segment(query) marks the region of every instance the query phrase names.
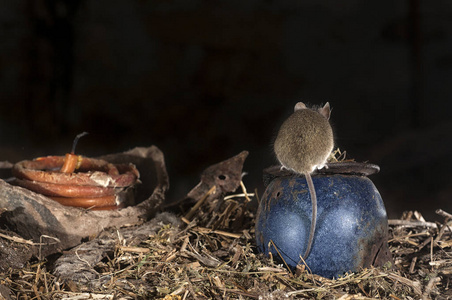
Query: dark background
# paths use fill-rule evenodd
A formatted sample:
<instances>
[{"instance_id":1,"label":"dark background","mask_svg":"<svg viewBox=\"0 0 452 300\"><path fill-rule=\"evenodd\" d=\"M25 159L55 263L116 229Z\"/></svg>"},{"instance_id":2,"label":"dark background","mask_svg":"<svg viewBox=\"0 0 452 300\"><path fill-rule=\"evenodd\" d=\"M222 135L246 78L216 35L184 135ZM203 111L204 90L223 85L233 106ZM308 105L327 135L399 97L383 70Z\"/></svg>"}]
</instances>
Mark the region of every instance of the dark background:
<instances>
[{"instance_id":1,"label":"dark background","mask_svg":"<svg viewBox=\"0 0 452 300\"><path fill-rule=\"evenodd\" d=\"M382 172L371 177L383 196L390 218L399 217L404 210L419 210L428 218L434 218L437 207L451 212L452 180L450 176L452 145L451 99L452 93L452 3L448 1L226 1L118 0L12 1L0 1L0 160L17 161L44 155L61 155L70 150L74 136L83 131L91 132L79 142L76 153L91 156L123 151L138 146L157 145L165 154L171 181L170 199L181 197L199 181L199 174L205 167L246 150L251 151L244 168L249 174L244 180L248 189L263 192L261 180L262 169L275 163L271 144L281 123L291 112L297 100L316 105L330 101L333 108L332 119L338 148L347 151L348 157L379 164Z\"/></svg>"}]
</instances>

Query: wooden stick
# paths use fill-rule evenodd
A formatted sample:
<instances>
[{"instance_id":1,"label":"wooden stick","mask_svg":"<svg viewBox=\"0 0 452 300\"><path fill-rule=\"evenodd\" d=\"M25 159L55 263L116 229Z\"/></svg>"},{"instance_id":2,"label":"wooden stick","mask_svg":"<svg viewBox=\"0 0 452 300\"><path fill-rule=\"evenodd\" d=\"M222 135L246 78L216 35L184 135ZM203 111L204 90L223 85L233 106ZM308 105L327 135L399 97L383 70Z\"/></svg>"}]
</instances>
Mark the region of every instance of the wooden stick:
<instances>
[{"instance_id":1,"label":"wooden stick","mask_svg":"<svg viewBox=\"0 0 452 300\"><path fill-rule=\"evenodd\" d=\"M0 233L0 237L11 240L15 242L20 243L31 245L38 245L38 244L33 242L29 240L26 240L22 238L18 237L10 236Z\"/></svg>"},{"instance_id":2,"label":"wooden stick","mask_svg":"<svg viewBox=\"0 0 452 300\"><path fill-rule=\"evenodd\" d=\"M438 209L434 212L437 214L449 219L452 219L452 214L446 212L441 209Z\"/></svg>"},{"instance_id":3,"label":"wooden stick","mask_svg":"<svg viewBox=\"0 0 452 300\"><path fill-rule=\"evenodd\" d=\"M198 201L185 216L186 219L189 220L191 219L196 211L211 194L215 193L216 189L216 187L215 185L199 200Z\"/></svg>"},{"instance_id":4,"label":"wooden stick","mask_svg":"<svg viewBox=\"0 0 452 300\"><path fill-rule=\"evenodd\" d=\"M389 225L399 225L409 227L423 227L436 228L438 227L436 223L431 222L417 221L405 220L391 219L387 221Z\"/></svg>"}]
</instances>

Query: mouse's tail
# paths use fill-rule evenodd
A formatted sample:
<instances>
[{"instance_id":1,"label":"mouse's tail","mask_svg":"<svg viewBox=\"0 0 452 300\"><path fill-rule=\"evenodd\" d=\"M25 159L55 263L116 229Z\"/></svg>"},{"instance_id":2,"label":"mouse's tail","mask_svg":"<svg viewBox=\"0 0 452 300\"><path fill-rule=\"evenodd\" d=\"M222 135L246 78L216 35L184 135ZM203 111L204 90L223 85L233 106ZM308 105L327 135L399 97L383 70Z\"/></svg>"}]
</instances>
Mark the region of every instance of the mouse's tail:
<instances>
[{"instance_id":1,"label":"mouse's tail","mask_svg":"<svg viewBox=\"0 0 452 300\"><path fill-rule=\"evenodd\" d=\"M306 173L305 175L307 182L311 200L312 206L312 214L311 223L307 247L303 256L303 259L306 261L310 253L312 247L315 231L316 226L317 208L317 199L315 190L313 182L310 174Z\"/></svg>"}]
</instances>

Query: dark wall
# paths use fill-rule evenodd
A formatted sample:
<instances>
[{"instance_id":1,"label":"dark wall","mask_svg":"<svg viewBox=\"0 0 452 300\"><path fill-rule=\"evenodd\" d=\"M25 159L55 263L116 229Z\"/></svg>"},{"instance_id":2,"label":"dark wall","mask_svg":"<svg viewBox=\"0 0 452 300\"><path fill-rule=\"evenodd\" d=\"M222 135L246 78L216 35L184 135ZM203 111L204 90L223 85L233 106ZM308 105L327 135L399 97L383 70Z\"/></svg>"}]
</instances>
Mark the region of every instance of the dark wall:
<instances>
[{"instance_id":1,"label":"dark wall","mask_svg":"<svg viewBox=\"0 0 452 300\"><path fill-rule=\"evenodd\" d=\"M398 217L402 211L418 209L431 218L438 207L451 212L452 180L448 174L452 144L451 100L452 89L452 5L447 1L379 1L375 2L297 1L127 1L57 1L3 1L0 13L0 124L0 160L16 161L41 155L62 154L69 150L74 136L83 130L91 133L80 141L77 151L85 155L98 155L154 144L164 150L170 173L173 199L179 197L197 183L199 174L205 167L246 149L251 152L244 169L250 174L244 179L249 189L258 188L262 194L261 173L263 168L275 163L271 145L280 124L289 115L296 101L319 104L329 101L333 107L332 120L335 130L337 147L348 152L348 158L380 164L382 171L372 177L384 198L390 217Z\"/></svg>"}]
</instances>

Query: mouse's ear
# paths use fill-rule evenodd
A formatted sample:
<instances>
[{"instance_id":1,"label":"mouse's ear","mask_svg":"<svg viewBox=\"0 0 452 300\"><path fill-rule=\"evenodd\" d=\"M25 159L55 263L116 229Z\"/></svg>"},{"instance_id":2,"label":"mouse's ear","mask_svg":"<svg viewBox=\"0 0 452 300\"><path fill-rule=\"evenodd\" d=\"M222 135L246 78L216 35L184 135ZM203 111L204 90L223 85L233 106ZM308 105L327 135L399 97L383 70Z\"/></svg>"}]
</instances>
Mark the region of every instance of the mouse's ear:
<instances>
[{"instance_id":1,"label":"mouse's ear","mask_svg":"<svg viewBox=\"0 0 452 300\"><path fill-rule=\"evenodd\" d=\"M299 111L297 110L305 109L307 108L305 104L303 102L300 102L296 103L296 104L294 108L294 111Z\"/></svg>"},{"instance_id":2,"label":"mouse's ear","mask_svg":"<svg viewBox=\"0 0 452 300\"><path fill-rule=\"evenodd\" d=\"M330 106L328 101L323 107L318 109L319 113L323 115L327 120L329 120L331 112Z\"/></svg>"}]
</instances>

